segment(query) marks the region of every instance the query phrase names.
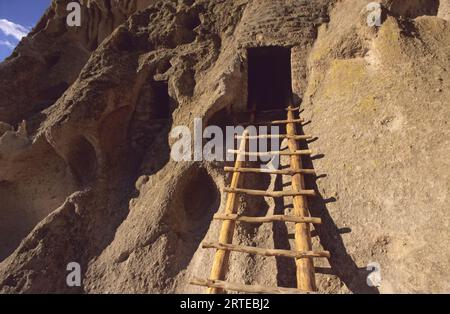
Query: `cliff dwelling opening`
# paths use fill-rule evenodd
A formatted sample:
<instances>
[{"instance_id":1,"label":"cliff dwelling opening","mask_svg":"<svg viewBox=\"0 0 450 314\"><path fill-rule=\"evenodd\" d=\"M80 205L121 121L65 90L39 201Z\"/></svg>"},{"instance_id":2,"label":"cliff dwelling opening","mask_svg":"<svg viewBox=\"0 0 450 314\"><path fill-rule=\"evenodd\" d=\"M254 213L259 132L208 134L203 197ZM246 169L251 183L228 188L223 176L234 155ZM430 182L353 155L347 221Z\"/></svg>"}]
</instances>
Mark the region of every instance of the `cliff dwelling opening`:
<instances>
[{"instance_id":1,"label":"cliff dwelling opening","mask_svg":"<svg viewBox=\"0 0 450 314\"><path fill-rule=\"evenodd\" d=\"M248 106L250 110L255 106L257 111L277 109L287 107L292 92L291 75L291 48L272 46L274 47L268 47L252 48L248 49Z\"/></svg>"},{"instance_id":2,"label":"cliff dwelling opening","mask_svg":"<svg viewBox=\"0 0 450 314\"><path fill-rule=\"evenodd\" d=\"M198 249L202 240L204 239L213 220L213 215L218 211L221 201L221 195L217 186L214 180L205 168L200 168L195 166L187 170L179 179L175 187L176 194L169 205L172 209L170 213L166 218L166 223L171 226L171 229L176 231L171 233L169 241L173 241L174 248L174 252L177 252L176 258L172 259L169 267L174 274L178 274L187 268L192 261L195 253Z\"/></svg>"},{"instance_id":3,"label":"cliff dwelling opening","mask_svg":"<svg viewBox=\"0 0 450 314\"><path fill-rule=\"evenodd\" d=\"M83 137L79 136L71 141L70 145L71 149L67 157L70 168L76 180L80 186L84 186L91 182L95 178L96 174L97 166L97 161L95 149L89 141Z\"/></svg>"},{"instance_id":4,"label":"cliff dwelling opening","mask_svg":"<svg viewBox=\"0 0 450 314\"><path fill-rule=\"evenodd\" d=\"M205 169L201 168L190 177L190 183L185 187L183 195L183 203L186 204L185 211L188 218L192 220L186 227L193 233L199 236L204 236L212 218L212 216L217 210L220 205L220 194L214 181Z\"/></svg>"},{"instance_id":5,"label":"cliff dwelling opening","mask_svg":"<svg viewBox=\"0 0 450 314\"><path fill-rule=\"evenodd\" d=\"M425 15L436 16L438 13L440 5L440 0L417 0L401 1L397 0L395 1L391 1L387 4L389 11L393 14L397 16L401 16L410 18L414 18Z\"/></svg>"},{"instance_id":6,"label":"cliff dwelling opening","mask_svg":"<svg viewBox=\"0 0 450 314\"><path fill-rule=\"evenodd\" d=\"M153 102L158 105L151 107L151 115L152 119L170 120L171 116L170 103L170 98L168 90L168 81L155 81L153 84Z\"/></svg>"},{"instance_id":7,"label":"cliff dwelling opening","mask_svg":"<svg viewBox=\"0 0 450 314\"><path fill-rule=\"evenodd\" d=\"M39 91L35 100L35 104L30 113L32 115L38 114L43 110L54 104L64 93L68 89L70 85L66 81L62 81L52 85L45 89ZM15 121L18 123L21 121Z\"/></svg>"}]
</instances>

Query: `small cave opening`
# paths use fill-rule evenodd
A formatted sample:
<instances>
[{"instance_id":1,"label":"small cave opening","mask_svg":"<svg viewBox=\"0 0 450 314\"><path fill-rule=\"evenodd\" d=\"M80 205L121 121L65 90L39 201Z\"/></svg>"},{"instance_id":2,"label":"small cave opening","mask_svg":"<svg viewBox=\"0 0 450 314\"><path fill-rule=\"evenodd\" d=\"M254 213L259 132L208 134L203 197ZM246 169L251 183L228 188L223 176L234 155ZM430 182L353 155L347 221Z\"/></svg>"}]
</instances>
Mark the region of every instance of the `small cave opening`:
<instances>
[{"instance_id":1,"label":"small cave opening","mask_svg":"<svg viewBox=\"0 0 450 314\"><path fill-rule=\"evenodd\" d=\"M233 112L228 108L224 108L214 112L209 112L205 117L206 122L204 125L205 128L210 128L211 133L206 134L209 135L203 139L203 147L211 141L217 143L218 145L211 146L211 151L207 150L218 158L214 161L217 167L222 167L226 165L232 165L232 163L227 161L232 155L227 153L227 149L237 149L239 144L239 140L234 138L235 135L241 135L244 129L244 126L240 125L240 121L248 121L248 114L246 113ZM216 150L221 148L221 151Z\"/></svg>"},{"instance_id":2,"label":"small cave opening","mask_svg":"<svg viewBox=\"0 0 450 314\"><path fill-rule=\"evenodd\" d=\"M61 81L43 90L38 93L37 98L36 104L33 110L33 113L37 113L47 108L56 102L66 91L70 86L67 82Z\"/></svg>"},{"instance_id":3,"label":"small cave opening","mask_svg":"<svg viewBox=\"0 0 450 314\"><path fill-rule=\"evenodd\" d=\"M206 170L201 168L191 177L190 182L186 187L183 194L183 202L185 205L185 209L186 215L191 221L188 226L191 232L203 238L204 237L212 219L212 215L216 212L219 206L220 197L220 193L219 193L215 183Z\"/></svg>"},{"instance_id":4,"label":"small cave opening","mask_svg":"<svg viewBox=\"0 0 450 314\"><path fill-rule=\"evenodd\" d=\"M234 115L226 108L225 108L218 111L213 114L207 115L206 120L206 126L216 126L220 127L224 132L227 126L232 126L236 124L236 118L239 114L234 114Z\"/></svg>"},{"instance_id":5,"label":"small cave opening","mask_svg":"<svg viewBox=\"0 0 450 314\"><path fill-rule=\"evenodd\" d=\"M387 2L388 8L391 13L395 15L410 18L414 18L425 15L432 16L437 16L440 6L440 0L414 0L404 1L396 0L392 0Z\"/></svg>"},{"instance_id":6,"label":"small cave opening","mask_svg":"<svg viewBox=\"0 0 450 314\"><path fill-rule=\"evenodd\" d=\"M61 52L59 51L55 51L44 56L44 59L46 64L49 69L55 66L61 59Z\"/></svg>"},{"instance_id":7,"label":"small cave opening","mask_svg":"<svg viewBox=\"0 0 450 314\"><path fill-rule=\"evenodd\" d=\"M70 144L70 149L67 157L69 166L74 177L77 182L80 186L84 186L88 184L94 180L96 175L97 167L97 158L95 150L92 144L84 137L80 136L72 140Z\"/></svg>"},{"instance_id":8,"label":"small cave opening","mask_svg":"<svg viewBox=\"0 0 450 314\"><path fill-rule=\"evenodd\" d=\"M172 116L173 112L178 105L177 101L170 96L168 80L155 80L152 76L143 85L140 91L133 115L132 115L128 131L132 149L137 163L141 165L141 170L148 174L152 174L158 171L165 166L170 159L170 154L169 135L173 121ZM161 64L163 69L169 65L165 61ZM153 157L158 155L158 158Z\"/></svg>"},{"instance_id":9,"label":"small cave opening","mask_svg":"<svg viewBox=\"0 0 450 314\"><path fill-rule=\"evenodd\" d=\"M175 17L175 23L180 26L175 28L172 34L172 40L169 44L169 47L173 48L179 45L187 44L191 43L195 41L197 35L196 28L201 25L201 20L197 12L194 10L190 12L179 12Z\"/></svg>"},{"instance_id":10,"label":"small cave opening","mask_svg":"<svg viewBox=\"0 0 450 314\"><path fill-rule=\"evenodd\" d=\"M247 52L248 58L248 105L250 110L254 108L258 111L270 110L284 108L288 106L291 99L292 93L291 64L291 49L286 47L273 46L269 47L249 48Z\"/></svg>"},{"instance_id":11,"label":"small cave opening","mask_svg":"<svg viewBox=\"0 0 450 314\"><path fill-rule=\"evenodd\" d=\"M168 81L156 81L152 84L153 90L153 97L152 102L157 105L151 107L151 111L150 115L152 119L161 120L167 120L171 119L171 110L170 97L168 89Z\"/></svg>"},{"instance_id":12,"label":"small cave opening","mask_svg":"<svg viewBox=\"0 0 450 314\"><path fill-rule=\"evenodd\" d=\"M214 215L220 207L221 195L217 186L214 180L206 169L201 167L192 167L185 172L181 176L175 187L176 195L172 200L170 206L170 213L167 214L166 221L172 228L173 232L170 237L171 245L171 251L176 254L176 258L172 259L171 264L168 268L168 275L173 276L187 269L200 245L209 230Z\"/></svg>"}]
</instances>

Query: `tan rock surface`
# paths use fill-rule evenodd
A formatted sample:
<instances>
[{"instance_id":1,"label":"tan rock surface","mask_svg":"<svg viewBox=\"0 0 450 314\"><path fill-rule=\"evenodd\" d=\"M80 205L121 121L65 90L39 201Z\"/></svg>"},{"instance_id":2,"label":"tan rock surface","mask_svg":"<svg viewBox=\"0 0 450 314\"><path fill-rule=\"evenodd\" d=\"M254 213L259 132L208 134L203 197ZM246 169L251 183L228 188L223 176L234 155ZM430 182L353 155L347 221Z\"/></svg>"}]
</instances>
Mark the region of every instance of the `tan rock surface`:
<instances>
[{"instance_id":1,"label":"tan rock surface","mask_svg":"<svg viewBox=\"0 0 450 314\"><path fill-rule=\"evenodd\" d=\"M86 23L79 29L68 29L64 23L64 1L55 1L40 22L0 67L0 277L0 292L139 293L204 292L203 288L187 285L192 276L207 278L214 252L198 248L202 240L216 241L220 224L211 218L223 206L225 198L219 191L229 182L220 163L198 162L181 163L170 160L170 128L179 125L192 126L194 117L226 122L226 107L235 112L245 107L247 100L247 48L274 45L292 47L293 92L303 100L304 116L312 120L304 129L319 138L308 145L325 155L311 162L322 177L307 183L321 194L311 202L311 212L326 222L314 232L314 246L331 251L332 259L316 263L333 274L317 274L319 291L332 293L389 292L449 292L449 166L450 24L445 0L437 8L432 2L412 1L407 9L397 1L387 1L383 25L375 29L366 26L365 0L324 1L262 0L83 1ZM296 276L290 260L232 254L229 281L276 286L294 286ZM266 247L291 248L289 227L264 225L253 227L238 226L234 243ZM274 212L278 205L269 199L243 199L241 211L254 215ZM76 261L82 265L83 287L70 289L66 284L66 264ZM367 263L380 263L383 281L379 290L366 286ZM249 176L248 187L273 189L282 184L273 178L262 180Z\"/></svg>"}]
</instances>

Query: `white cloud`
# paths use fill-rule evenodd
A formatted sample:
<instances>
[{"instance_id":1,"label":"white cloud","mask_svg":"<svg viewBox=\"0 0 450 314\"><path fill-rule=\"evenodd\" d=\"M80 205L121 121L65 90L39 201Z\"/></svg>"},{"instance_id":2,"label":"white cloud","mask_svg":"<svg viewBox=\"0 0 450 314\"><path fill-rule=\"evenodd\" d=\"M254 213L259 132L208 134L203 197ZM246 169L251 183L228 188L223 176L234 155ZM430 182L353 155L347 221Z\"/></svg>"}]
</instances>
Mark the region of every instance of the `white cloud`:
<instances>
[{"instance_id":1,"label":"white cloud","mask_svg":"<svg viewBox=\"0 0 450 314\"><path fill-rule=\"evenodd\" d=\"M15 48L16 45L13 43L7 40L0 40L0 46L5 46L10 49L11 49L11 50Z\"/></svg>"},{"instance_id":2,"label":"white cloud","mask_svg":"<svg viewBox=\"0 0 450 314\"><path fill-rule=\"evenodd\" d=\"M5 35L14 37L18 40L20 40L29 33L29 29L19 24L17 24L6 19L0 19L0 29Z\"/></svg>"}]
</instances>

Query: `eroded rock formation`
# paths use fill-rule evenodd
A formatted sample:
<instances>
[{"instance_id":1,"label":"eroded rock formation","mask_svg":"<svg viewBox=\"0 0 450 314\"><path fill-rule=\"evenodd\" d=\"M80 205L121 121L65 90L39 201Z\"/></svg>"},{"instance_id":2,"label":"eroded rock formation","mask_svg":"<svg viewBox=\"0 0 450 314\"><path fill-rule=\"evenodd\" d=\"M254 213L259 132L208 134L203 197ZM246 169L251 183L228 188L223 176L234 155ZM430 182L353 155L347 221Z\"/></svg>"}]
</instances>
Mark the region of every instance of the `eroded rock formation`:
<instances>
[{"instance_id":1,"label":"eroded rock formation","mask_svg":"<svg viewBox=\"0 0 450 314\"><path fill-rule=\"evenodd\" d=\"M318 173L328 175L307 183L320 192L320 197L312 201L311 211L326 223L315 231L314 245L330 251L333 258L317 265L331 270L332 274L317 274L320 291L338 293L379 291L366 285L366 264L378 261L384 274L380 292L448 292L449 214L446 203L450 181L448 169L449 144L450 25L448 21L448 1L383 1L385 14L381 27L371 28L366 24L366 0L325 1L275 0L246 0L82 1L84 24L79 28L68 28L65 23L65 1L54 1L37 26L0 67L0 292L203 292L187 283L192 276L206 277L214 253L198 248L202 239L216 240L219 224L211 218L224 204L220 189L228 183L221 164L204 162L176 162L170 159L170 128L179 125L191 126L195 117L205 118L205 123L226 118L224 112L235 113L247 107L248 48L271 46L291 47L292 89L311 122L304 130L319 137L309 146L325 155L312 163ZM234 255L228 276L232 281L258 284L292 286L295 274L289 261ZM265 247L290 246L289 231L264 225L252 228L238 227L235 242ZM66 287L67 263L80 262L83 272L82 288ZM274 204L264 199L256 201L244 200L241 210L252 214L273 210ZM249 183L261 188L274 188L273 179L262 182L250 178Z\"/></svg>"}]
</instances>

